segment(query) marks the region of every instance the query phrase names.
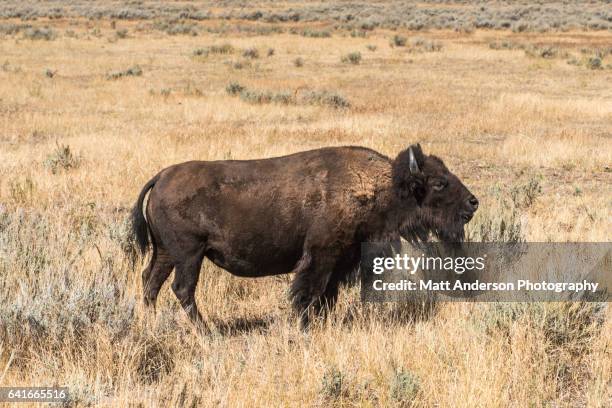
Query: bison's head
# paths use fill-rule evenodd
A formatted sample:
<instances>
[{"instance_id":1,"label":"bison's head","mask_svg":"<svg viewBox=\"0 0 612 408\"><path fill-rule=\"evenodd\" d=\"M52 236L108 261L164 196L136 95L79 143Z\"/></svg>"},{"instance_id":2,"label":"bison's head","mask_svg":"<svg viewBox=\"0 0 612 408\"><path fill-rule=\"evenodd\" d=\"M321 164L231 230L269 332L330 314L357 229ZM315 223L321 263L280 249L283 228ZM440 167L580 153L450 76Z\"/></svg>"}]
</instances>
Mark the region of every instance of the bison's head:
<instances>
[{"instance_id":1,"label":"bison's head","mask_svg":"<svg viewBox=\"0 0 612 408\"><path fill-rule=\"evenodd\" d=\"M478 200L464 185L459 178L449 171L442 161L436 156L423 154L421 147L417 144L410 147L398 155L393 164L393 187L395 195L404 213L400 215L400 234L409 241L426 241L430 233L445 242L461 242L464 237L464 225L470 221L478 207Z\"/></svg>"}]
</instances>

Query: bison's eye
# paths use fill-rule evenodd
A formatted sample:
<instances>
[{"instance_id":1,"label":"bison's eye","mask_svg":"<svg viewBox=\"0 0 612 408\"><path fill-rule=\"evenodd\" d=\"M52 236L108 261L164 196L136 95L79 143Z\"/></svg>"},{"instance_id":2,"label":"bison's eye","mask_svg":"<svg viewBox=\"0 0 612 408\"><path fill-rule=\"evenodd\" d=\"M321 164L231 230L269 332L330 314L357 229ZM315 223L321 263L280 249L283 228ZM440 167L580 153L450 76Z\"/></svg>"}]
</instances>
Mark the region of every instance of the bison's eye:
<instances>
[{"instance_id":1,"label":"bison's eye","mask_svg":"<svg viewBox=\"0 0 612 408\"><path fill-rule=\"evenodd\" d=\"M431 184L434 191L440 191L445 188L447 184L446 180L442 179L434 179Z\"/></svg>"}]
</instances>

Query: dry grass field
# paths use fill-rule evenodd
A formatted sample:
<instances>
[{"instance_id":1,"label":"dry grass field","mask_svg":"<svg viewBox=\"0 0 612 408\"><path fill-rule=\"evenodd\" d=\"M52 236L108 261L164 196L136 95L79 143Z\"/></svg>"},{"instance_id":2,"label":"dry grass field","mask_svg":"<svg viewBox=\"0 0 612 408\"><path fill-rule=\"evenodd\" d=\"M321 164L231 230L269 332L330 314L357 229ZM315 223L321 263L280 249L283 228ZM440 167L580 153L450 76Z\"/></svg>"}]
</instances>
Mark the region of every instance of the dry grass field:
<instances>
[{"instance_id":1,"label":"dry grass field","mask_svg":"<svg viewBox=\"0 0 612 408\"><path fill-rule=\"evenodd\" d=\"M287 299L289 276L251 280L236 278L205 261L196 301L214 333L202 337L193 330L168 286L163 288L154 314L142 306L140 274L142 259L131 265L127 215L144 183L163 167L187 160L246 159L276 156L323 146L364 145L391 156L418 140L426 152L439 155L479 198L482 205L468 231L473 240L611 241L612 221L612 31L531 31L382 28L354 31L321 21L274 22L208 19L191 21L199 35L173 35L141 20L90 19L76 16L23 21L9 17L0 24L0 123L0 385L54 385L70 387L68 406L181 406L264 407L343 406L347 407L608 406L612 403L612 315L606 303L488 304L438 304L433 310L407 306L361 304L357 287L344 290L332 318L304 333L299 330Z\"/></svg>"}]
</instances>

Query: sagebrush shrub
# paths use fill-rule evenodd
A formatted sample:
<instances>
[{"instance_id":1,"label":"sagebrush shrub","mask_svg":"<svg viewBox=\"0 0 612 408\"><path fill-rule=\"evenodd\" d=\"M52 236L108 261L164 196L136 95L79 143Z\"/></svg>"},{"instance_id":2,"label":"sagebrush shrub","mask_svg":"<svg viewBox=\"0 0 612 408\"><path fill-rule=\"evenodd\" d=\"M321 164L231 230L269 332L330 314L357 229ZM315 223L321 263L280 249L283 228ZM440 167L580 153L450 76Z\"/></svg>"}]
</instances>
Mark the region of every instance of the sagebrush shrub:
<instances>
[{"instance_id":1,"label":"sagebrush shrub","mask_svg":"<svg viewBox=\"0 0 612 408\"><path fill-rule=\"evenodd\" d=\"M305 37L316 38L327 38L331 37L331 32L326 30L320 30L304 29L300 34Z\"/></svg>"},{"instance_id":2,"label":"sagebrush shrub","mask_svg":"<svg viewBox=\"0 0 612 408\"><path fill-rule=\"evenodd\" d=\"M394 35L391 40L390 43L391 46L399 47L403 47L405 46L407 42L407 38L403 36L399 35Z\"/></svg>"},{"instance_id":3,"label":"sagebrush shrub","mask_svg":"<svg viewBox=\"0 0 612 408\"><path fill-rule=\"evenodd\" d=\"M391 397L397 401L407 403L415 399L419 390L419 381L417 376L410 371L402 369L395 374L391 388Z\"/></svg>"},{"instance_id":4,"label":"sagebrush shrub","mask_svg":"<svg viewBox=\"0 0 612 408\"><path fill-rule=\"evenodd\" d=\"M234 47L229 43L222 43L224 44L217 45L213 45L208 48L209 52L215 54L230 54L234 52Z\"/></svg>"},{"instance_id":5,"label":"sagebrush shrub","mask_svg":"<svg viewBox=\"0 0 612 408\"><path fill-rule=\"evenodd\" d=\"M526 55L532 57L536 57L550 59L554 58L562 54L558 48L550 46L539 47L535 46L525 46L524 49Z\"/></svg>"},{"instance_id":6,"label":"sagebrush shrub","mask_svg":"<svg viewBox=\"0 0 612 408\"><path fill-rule=\"evenodd\" d=\"M208 56L209 52L209 49L207 48L199 48L193 51L193 56L199 56L204 57Z\"/></svg>"},{"instance_id":7,"label":"sagebrush shrub","mask_svg":"<svg viewBox=\"0 0 612 408\"><path fill-rule=\"evenodd\" d=\"M336 399L342 396L345 391L344 380L344 375L337 367L331 367L326 370L322 379L321 386L321 394L326 398L332 399Z\"/></svg>"},{"instance_id":8,"label":"sagebrush shrub","mask_svg":"<svg viewBox=\"0 0 612 408\"><path fill-rule=\"evenodd\" d=\"M268 103L289 104L318 105L324 105L336 108L347 108L351 106L347 99L339 94L327 91L316 91L312 90L304 93L298 96L297 92L293 92L286 90L282 91L256 90L248 89L236 82L231 82L226 88L226 92L230 95L234 96L238 95L242 101L253 104L264 104Z\"/></svg>"},{"instance_id":9,"label":"sagebrush shrub","mask_svg":"<svg viewBox=\"0 0 612 408\"><path fill-rule=\"evenodd\" d=\"M44 163L46 167L50 170L52 174L56 174L61 170L68 170L80 167L81 162L81 158L77 155L74 154L68 145L57 145L55 150L49 155L47 157Z\"/></svg>"},{"instance_id":10,"label":"sagebrush shrub","mask_svg":"<svg viewBox=\"0 0 612 408\"><path fill-rule=\"evenodd\" d=\"M268 91L253 90L243 89L239 95L241 100L250 103L256 104L260 104L269 103L273 101L273 94Z\"/></svg>"},{"instance_id":11,"label":"sagebrush shrub","mask_svg":"<svg viewBox=\"0 0 612 408\"><path fill-rule=\"evenodd\" d=\"M25 39L34 40L44 40L48 41L56 39L56 33L53 29L45 27L41 28L35 27L37 28L29 28L25 30L23 35Z\"/></svg>"},{"instance_id":12,"label":"sagebrush shrub","mask_svg":"<svg viewBox=\"0 0 612 408\"><path fill-rule=\"evenodd\" d=\"M233 69L240 70L245 68L249 68L252 66L250 61L244 60L245 61L238 60L236 61L234 61L231 65Z\"/></svg>"},{"instance_id":13,"label":"sagebrush shrub","mask_svg":"<svg viewBox=\"0 0 612 408\"><path fill-rule=\"evenodd\" d=\"M196 24L180 22L176 20L171 20L169 21L163 21L157 22L153 25L156 29L164 32L169 35L185 35L198 36L198 28Z\"/></svg>"},{"instance_id":14,"label":"sagebrush shrub","mask_svg":"<svg viewBox=\"0 0 612 408\"><path fill-rule=\"evenodd\" d=\"M232 82L226 86L226 92L230 95L236 95L243 91L246 88L237 82Z\"/></svg>"},{"instance_id":15,"label":"sagebrush shrub","mask_svg":"<svg viewBox=\"0 0 612 408\"><path fill-rule=\"evenodd\" d=\"M253 47L247 49L245 49L242 54L243 57L248 58L255 59L259 58L259 52L257 48Z\"/></svg>"},{"instance_id":16,"label":"sagebrush shrub","mask_svg":"<svg viewBox=\"0 0 612 408\"><path fill-rule=\"evenodd\" d=\"M214 45L207 47L198 48L193 51L193 55L196 56L206 57L210 54L230 54L234 52L234 47L228 43L218 45Z\"/></svg>"},{"instance_id":17,"label":"sagebrush shrub","mask_svg":"<svg viewBox=\"0 0 612 408\"><path fill-rule=\"evenodd\" d=\"M341 57L341 61L344 63L350 63L356 65L360 63L362 58L361 53L359 52L352 52L348 54Z\"/></svg>"},{"instance_id":18,"label":"sagebrush shrub","mask_svg":"<svg viewBox=\"0 0 612 408\"><path fill-rule=\"evenodd\" d=\"M589 58L586 64L587 68L595 70L602 69L602 62L601 58L597 57L592 57L590 58Z\"/></svg>"},{"instance_id":19,"label":"sagebrush shrub","mask_svg":"<svg viewBox=\"0 0 612 408\"><path fill-rule=\"evenodd\" d=\"M306 104L321 105L325 105L336 108L346 108L350 107L350 103L346 98L339 94L333 92L325 91L310 91L304 94L303 99Z\"/></svg>"},{"instance_id":20,"label":"sagebrush shrub","mask_svg":"<svg viewBox=\"0 0 612 408\"><path fill-rule=\"evenodd\" d=\"M134 66L122 71L116 71L108 73L106 77L107 77L108 80L115 80L123 77L134 76L140 76L144 73L142 69L139 65Z\"/></svg>"}]
</instances>

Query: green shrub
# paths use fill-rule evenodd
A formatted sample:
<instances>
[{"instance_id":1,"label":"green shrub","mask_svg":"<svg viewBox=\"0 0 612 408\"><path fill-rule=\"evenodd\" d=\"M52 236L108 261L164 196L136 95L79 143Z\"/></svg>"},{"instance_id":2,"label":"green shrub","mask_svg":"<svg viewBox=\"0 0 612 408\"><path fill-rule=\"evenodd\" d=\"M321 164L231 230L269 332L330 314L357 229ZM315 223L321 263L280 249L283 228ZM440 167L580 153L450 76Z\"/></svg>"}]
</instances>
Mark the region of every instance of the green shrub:
<instances>
[{"instance_id":1,"label":"green shrub","mask_svg":"<svg viewBox=\"0 0 612 408\"><path fill-rule=\"evenodd\" d=\"M308 91L303 97L303 99L306 104L321 105L326 105L335 108L347 108L351 106L348 100L339 94L327 91Z\"/></svg>"},{"instance_id":2,"label":"green shrub","mask_svg":"<svg viewBox=\"0 0 612 408\"><path fill-rule=\"evenodd\" d=\"M271 103L273 99L273 95L271 92L267 91L252 90L244 89L239 93L240 99L248 103L255 104L260 104Z\"/></svg>"},{"instance_id":3,"label":"green shrub","mask_svg":"<svg viewBox=\"0 0 612 408\"><path fill-rule=\"evenodd\" d=\"M231 65L233 69L240 70L246 68L250 68L251 66L251 62L238 60L239 61L234 61Z\"/></svg>"},{"instance_id":4,"label":"green shrub","mask_svg":"<svg viewBox=\"0 0 612 408\"><path fill-rule=\"evenodd\" d=\"M391 40L389 44L393 47L403 47L405 46L407 42L407 38L403 36L399 35L394 35Z\"/></svg>"},{"instance_id":5,"label":"green shrub","mask_svg":"<svg viewBox=\"0 0 612 408\"><path fill-rule=\"evenodd\" d=\"M489 43L489 48L495 50L510 50L523 47L513 42L504 40L505 41L496 41Z\"/></svg>"},{"instance_id":6,"label":"green shrub","mask_svg":"<svg viewBox=\"0 0 612 408\"><path fill-rule=\"evenodd\" d=\"M424 51L429 52L437 52L441 51L443 47L441 43L440 42L432 41L426 41L421 47Z\"/></svg>"},{"instance_id":7,"label":"green shrub","mask_svg":"<svg viewBox=\"0 0 612 408\"><path fill-rule=\"evenodd\" d=\"M91 30L90 35L94 37L99 38L103 35L102 34L101 30L97 27L95 27L95 28Z\"/></svg>"},{"instance_id":8,"label":"green shrub","mask_svg":"<svg viewBox=\"0 0 612 408\"><path fill-rule=\"evenodd\" d=\"M207 48L199 48L193 51L193 56L199 56L204 57L208 56L209 52L209 49Z\"/></svg>"},{"instance_id":9,"label":"green shrub","mask_svg":"<svg viewBox=\"0 0 612 408\"><path fill-rule=\"evenodd\" d=\"M287 105L290 104L294 104L295 102L293 95L288 91L282 91L276 92L255 90L251 90L243 89L240 93L240 99L248 103L255 104L259 104L274 103Z\"/></svg>"},{"instance_id":10,"label":"green shrub","mask_svg":"<svg viewBox=\"0 0 612 408\"><path fill-rule=\"evenodd\" d=\"M265 36L273 34L283 33L285 30L281 27L273 25L274 26L246 26L240 25L236 27L236 31L250 35Z\"/></svg>"},{"instance_id":11,"label":"green shrub","mask_svg":"<svg viewBox=\"0 0 612 408\"><path fill-rule=\"evenodd\" d=\"M512 25L512 32L519 33L528 30L529 26L526 22L518 22Z\"/></svg>"},{"instance_id":12,"label":"green shrub","mask_svg":"<svg viewBox=\"0 0 612 408\"><path fill-rule=\"evenodd\" d=\"M251 48L245 49L242 54L243 57L248 58L255 59L259 58L259 51L257 50L258 49L253 47Z\"/></svg>"},{"instance_id":13,"label":"green shrub","mask_svg":"<svg viewBox=\"0 0 612 408\"><path fill-rule=\"evenodd\" d=\"M245 88L245 87L240 84L236 82L232 82L226 86L226 91L228 94L233 96L238 94L242 92Z\"/></svg>"},{"instance_id":14,"label":"green shrub","mask_svg":"<svg viewBox=\"0 0 612 408\"><path fill-rule=\"evenodd\" d=\"M486 208L480 209L472 221L466 227L466 240L480 242L524 242L526 238L522 227L521 216L527 208L533 205L542 192L540 177L533 176L524 182L509 186L496 186L492 187L493 202Z\"/></svg>"},{"instance_id":15,"label":"green shrub","mask_svg":"<svg viewBox=\"0 0 612 408\"><path fill-rule=\"evenodd\" d=\"M331 37L331 32L326 30L320 30L304 29L300 34L305 37L316 38L327 38Z\"/></svg>"},{"instance_id":16,"label":"green shrub","mask_svg":"<svg viewBox=\"0 0 612 408\"><path fill-rule=\"evenodd\" d=\"M206 57L210 54L220 54L222 55L234 53L234 49L232 45L228 43L225 43L220 45L212 45L212 46L195 49L193 52L193 56L200 57Z\"/></svg>"},{"instance_id":17,"label":"green shrub","mask_svg":"<svg viewBox=\"0 0 612 408\"><path fill-rule=\"evenodd\" d=\"M123 77L134 76L141 76L143 72L140 66L136 65L134 66L129 68L123 71L119 71L111 72L107 74L107 79L110 80L115 80Z\"/></svg>"},{"instance_id":18,"label":"green shrub","mask_svg":"<svg viewBox=\"0 0 612 408\"><path fill-rule=\"evenodd\" d=\"M602 62L601 58L597 57L593 57L589 58L586 64L586 66L590 69L595 70L602 69Z\"/></svg>"},{"instance_id":19,"label":"green shrub","mask_svg":"<svg viewBox=\"0 0 612 408\"><path fill-rule=\"evenodd\" d=\"M532 325L534 329L541 330L552 347L563 347L567 350L578 355L588 350L590 340L601 328L605 319L607 304L600 302L540 302L536 303L518 302L502 302L489 305L473 317L475 326L490 335L498 333L508 337L516 323Z\"/></svg>"},{"instance_id":20,"label":"green shrub","mask_svg":"<svg viewBox=\"0 0 612 408\"><path fill-rule=\"evenodd\" d=\"M272 94L272 101L273 103L284 104L286 105L294 103L294 97L292 93L288 91L283 91Z\"/></svg>"},{"instance_id":21,"label":"green shrub","mask_svg":"<svg viewBox=\"0 0 612 408\"><path fill-rule=\"evenodd\" d=\"M531 206L542 192L540 179L536 177L531 177L526 183L515 185L510 188L509 195L514 208L527 208Z\"/></svg>"},{"instance_id":22,"label":"green shrub","mask_svg":"<svg viewBox=\"0 0 612 408\"><path fill-rule=\"evenodd\" d=\"M434 52L441 51L442 47L442 44L438 42L425 39L420 37L417 37L412 40L412 46L414 50L428 52Z\"/></svg>"},{"instance_id":23,"label":"green shrub","mask_svg":"<svg viewBox=\"0 0 612 408\"><path fill-rule=\"evenodd\" d=\"M32 28L32 26L30 25L23 24L7 23L3 23L1 24L0 25L0 34L9 35L13 35L28 29Z\"/></svg>"},{"instance_id":24,"label":"green shrub","mask_svg":"<svg viewBox=\"0 0 612 408\"><path fill-rule=\"evenodd\" d=\"M61 170L67 170L74 169L79 167L81 162L81 158L73 153L68 145L57 145L56 148L52 154L48 155L44 163L45 167L46 167L50 170L52 174L57 174Z\"/></svg>"},{"instance_id":25,"label":"green shrub","mask_svg":"<svg viewBox=\"0 0 612 408\"><path fill-rule=\"evenodd\" d=\"M344 377L342 373L339 369L335 367L330 367L324 374L322 381L321 389L321 393L324 397L332 399L336 399L342 396L345 391L344 381Z\"/></svg>"},{"instance_id":26,"label":"green shrub","mask_svg":"<svg viewBox=\"0 0 612 408\"><path fill-rule=\"evenodd\" d=\"M164 32L169 35L185 35L198 36L198 29L196 24L186 23L180 22L177 20L166 21L156 22L153 26L157 29Z\"/></svg>"},{"instance_id":27,"label":"green shrub","mask_svg":"<svg viewBox=\"0 0 612 408\"><path fill-rule=\"evenodd\" d=\"M213 54L230 54L234 52L234 48L231 44L227 43L224 43L220 45L213 45L208 48L209 52Z\"/></svg>"},{"instance_id":28,"label":"green shrub","mask_svg":"<svg viewBox=\"0 0 612 408\"><path fill-rule=\"evenodd\" d=\"M352 52L340 58L343 63L350 63L355 65L359 64L362 58L361 53L359 52Z\"/></svg>"},{"instance_id":29,"label":"green shrub","mask_svg":"<svg viewBox=\"0 0 612 408\"><path fill-rule=\"evenodd\" d=\"M524 47L525 54L528 56L549 59L555 58L561 54L559 49L555 47L550 46L538 47L534 46Z\"/></svg>"},{"instance_id":30,"label":"green shrub","mask_svg":"<svg viewBox=\"0 0 612 408\"><path fill-rule=\"evenodd\" d=\"M231 82L226 88L226 92L230 95L234 96L238 95L242 101L253 104L263 104L270 103L287 104L324 105L336 108L346 108L350 106L349 102L341 95L327 91L310 91L303 94L298 97L296 93L287 90L274 92L265 90L254 90L248 89L235 82Z\"/></svg>"},{"instance_id":31,"label":"green shrub","mask_svg":"<svg viewBox=\"0 0 612 408\"><path fill-rule=\"evenodd\" d=\"M56 39L56 34L54 30L50 28L45 27L43 28L29 28L25 30L23 35L25 39L34 40L44 40L48 41Z\"/></svg>"},{"instance_id":32,"label":"green shrub","mask_svg":"<svg viewBox=\"0 0 612 408\"><path fill-rule=\"evenodd\" d=\"M409 371L405 370L400 370L395 375L391 389L391 397L399 402L405 403L414 400L418 393L419 389L419 381L417 376Z\"/></svg>"},{"instance_id":33,"label":"green shrub","mask_svg":"<svg viewBox=\"0 0 612 408\"><path fill-rule=\"evenodd\" d=\"M293 62L294 66L298 67L302 67L304 65L304 61L301 57L297 57L297 58L293 60Z\"/></svg>"}]
</instances>

